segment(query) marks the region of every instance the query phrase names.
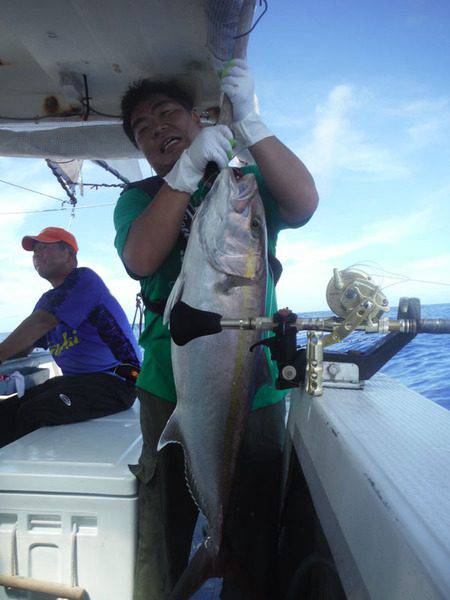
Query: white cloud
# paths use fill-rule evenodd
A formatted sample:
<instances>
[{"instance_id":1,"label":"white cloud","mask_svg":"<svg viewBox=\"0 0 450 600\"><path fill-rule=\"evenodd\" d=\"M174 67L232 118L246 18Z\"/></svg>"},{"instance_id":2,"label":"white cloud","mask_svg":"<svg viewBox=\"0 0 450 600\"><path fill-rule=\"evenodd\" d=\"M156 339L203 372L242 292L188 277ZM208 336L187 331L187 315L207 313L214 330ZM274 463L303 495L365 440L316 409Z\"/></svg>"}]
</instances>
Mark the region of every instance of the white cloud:
<instances>
[{"instance_id":1,"label":"white cloud","mask_svg":"<svg viewBox=\"0 0 450 600\"><path fill-rule=\"evenodd\" d=\"M370 259L377 259L380 263L380 256L391 255L389 264L378 267L374 270L379 273L388 268L394 270L396 252L399 247L409 244L423 233L432 216L432 209L427 209L407 216L386 218L363 227L359 235L354 235L350 240L347 233L343 232L334 243L325 243L319 239L309 237L306 233L297 241L296 231L283 233L279 238L277 255L284 266L283 274L277 289L280 306L288 305L295 310L303 311L326 310L325 290L334 268L344 269L356 263L361 264ZM422 273L419 264L400 263L395 268L400 273L413 273L417 280ZM404 285L402 295L414 295L411 291L411 285ZM435 265L431 270L434 279L441 269ZM360 266L363 270L374 271L373 264ZM437 290L428 291L427 301ZM391 253L385 251L388 246L392 247ZM399 293L396 288L395 293L396 302Z\"/></svg>"},{"instance_id":2,"label":"white cloud","mask_svg":"<svg viewBox=\"0 0 450 600\"><path fill-rule=\"evenodd\" d=\"M362 230L362 235L359 239L360 248L376 244L396 244L405 238L409 238L414 239L417 234L423 233L433 214L432 207L427 207L426 209L407 215L397 215L393 214L389 217L379 221L365 225Z\"/></svg>"},{"instance_id":3,"label":"white cloud","mask_svg":"<svg viewBox=\"0 0 450 600\"><path fill-rule=\"evenodd\" d=\"M382 146L374 141L368 133L354 124L355 119L359 112L368 109L359 101L362 96L362 92L347 84L341 84L333 88L324 103L317 106L315 121L309 143L296 149L314 174L321 179L329 179L338 172L350 172L382 177L386 179L408 176L409 171L405 164L396 156L388 146Z\"/></svg>"},{"instance_id":4,"label":"white cloud","mask_svg":"<svg viewBox=\"0 0 450 600\"><path fill-rule=\"evenodd\" d=\"M4 213L34 210L41 210L49 206L49 200L21 189L11 187L0 183L0 225L2 233L2 238L0 246L0 262L3 267L0 271L0 287L2 291L0 298L0 313L2 317L3 328L10 329L16 325L32 310L39 296L49 286L36 275L31 262L31 254L23 250L21 246L21 230L26 222L30 215L26 214L2 214ZM33 188L33 178L42 168L42 161L19 161L11 159L1 159L2 179ZM43 191L50 186L41 186L39 191Z\"/></svg>"},{"instance_id":5,"label":"white cloud","mask_svg":"<svg viewBox=\"0 0 450 600\"><path fill-rule=\"evenodd\" d=\"M409 151L417 151L428 145L447 139L450 127L450 101L446 98L422 98L411 101L402 103L397 106L390 106L384 109L386 115L400 119L401 125L406 133L412 146L409 147Z\"/></svg>"},{"instance_id":6,"label":"white cloud","mask_svg":"<svg viewBox=\"0 0 450 600\"><path fill-rule=\"evenodd\" d=\"M387 112L393 116L406 117L415 117L413 118L427 116L449 110L450 104L448 98L428 99L423 99L423 98L404 103L394 107L390 107Z\"/></svg>"},{"instance_id":7,"label":"white cloud","mask_svg":"<svg viewBox=\"0 0 450 600\"><path fill-rule=\"evenodd\" d=\"M303 260L292 261L284 266L283 275L277 287L278 303L280 307L288 306L293 310L300 312L308 312L322 310L329 310L326 301L326 289L333 273L333 268L343 269L353 265L371 275L375 282L380 285L387 297L391 306L397 306L400 297L419 297L423 305L449 302L450 294L450 279L447 275L450 271L450 255L433 256L418 262L400 261L393 259L392 263L375 266L370 261L353 263L349 256L346 261L346 255L337 256L332 259L316 258L316 248L309 244L308 249L309 254L305 254ZM388 275L391 271L400 274L397 276ZM389 271L385 271L385 267L389 267ZM368 255L367 251L364 256Z\"/></svg>"},{"instance_id":8,"label":"white cloud","mask_svg":"<svg viewBox=\"0 0 450 600\"><path fill-rule=\"evenodd\" d=\"M360 235L354 235L348 242L348 233L343 231L342 236L343 240L330 244L314 242L303 239L295 241L295 233L291 233L280 236L278 247L278 255L281 261L287 263L302 261L302 258L292 258L308 256L315 261L323 261L346 256L353 252L363 250L371 246L391 244L397 244L403 239L414 238L419 232L423 232L427 222L431 216L431 208L405 216L394 216L363 226Z\"/></svg>"},{"instance_id":9,"label":"white cloud","mask_svg":"<svg viewBox=\"0 0 450 600\"><path fill-rule=\"evenodd\" d=\"M409 263L409 267L412 272L424 274L425 275L432 271L441 270L442 276L441 278L448 280L450 276L450 253L446 253L444 254L428 257L413 261Z\"/></svg>"},{"instance_id":10,"label":"white cloud","mask_svg":"<svg viewBox=\"0 0 450 600\"><path fill-rule=\"evenodd\" d=\"M423 147L443 137L443 122L437 119L434 119L414 124L406 130L414 144L416 151L419 147Z\"/></svg>"}]
</instances>

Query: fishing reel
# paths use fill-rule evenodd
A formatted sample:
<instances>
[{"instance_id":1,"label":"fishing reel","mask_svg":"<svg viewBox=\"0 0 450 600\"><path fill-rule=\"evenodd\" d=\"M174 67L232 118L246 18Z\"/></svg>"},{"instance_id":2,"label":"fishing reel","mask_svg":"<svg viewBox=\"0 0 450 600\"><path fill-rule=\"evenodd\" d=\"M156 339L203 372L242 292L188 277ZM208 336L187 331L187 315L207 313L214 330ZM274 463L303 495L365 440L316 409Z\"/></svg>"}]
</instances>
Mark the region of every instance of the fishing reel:
<instances>
[{"instance_id":1,"label":"fishing reel","mask_svg":"<svg viewBox=\"0 0 450 600\"><path fill-rule=\"evenodd\" d=\"M363 308L368 302L372 305L365 318L367 324L376 322L380 319L384 312L389 312L389 304L388 300L379 287L372 281L371 277L364 272L353 268L346 269L339 271L336 267L333 271L333 276L329 282L326 291L326 299L331 311L337 316L346 319L352 314Z\"/></svg>"},{"instance_id":2,"label":"fishing reel","mask_svg":"<svg viewBox=\"0 0 450 600\"><path fill-rule=\"evenodd\" d=\"M259 343L270 348L272 359L278 363L279 375L276 383L278 389L286 389L304 384L307 392L313 395L321 395L325 378L330 374L334 380L343 367L324 365L324 349L328 346L338 343L358 328L363 327L365 331L378 331L381 316L390 310L388 300L379 287L371 280L370 276L361 270L348 268L343 270L333 269L333 276L327 285L326 296L327 302L335 317L331 319L319 320L309 326L305 325L302 329L308 329L306 347L298 349L296 338L298 329L297 316L286 308L277 312L273 320L279 324L274 330L275 335ZM322 335L318 330L330 329L329 335Z\"/></svg>"}]
</instances>

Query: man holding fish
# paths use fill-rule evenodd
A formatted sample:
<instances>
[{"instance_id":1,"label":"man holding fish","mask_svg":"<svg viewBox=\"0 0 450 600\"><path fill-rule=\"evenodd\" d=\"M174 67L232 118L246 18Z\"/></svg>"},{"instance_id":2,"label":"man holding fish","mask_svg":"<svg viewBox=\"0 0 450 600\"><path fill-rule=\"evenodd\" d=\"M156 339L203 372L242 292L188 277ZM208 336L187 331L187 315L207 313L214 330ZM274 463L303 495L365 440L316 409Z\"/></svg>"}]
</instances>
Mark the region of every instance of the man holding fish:
<instances>
[{"instance_id":1,"label":"man holding fish","mask_svg":"<svg viewBox=\"0 0 450 600\"><path fill-rule=\"evenodd\" d=\"M267 129L254 109L254 82L245 61L236 59L227 63L221 74L221 89L231 102L234 117L230 126L203 127L188 95L176 85L143 80L130 87L122 101L123 127L130 140L140 149L158 176L132 184L121 196L115 209L116 247L129 275L139 281L146 309L145 328L139 341L146 351L138 383L144 444L140 462L132 468L139 481L139 537L134 600L167 599L186 568L198 506L208 519L208 535L190 575L172 597L184 598L210 576L224 576L222 598L247 598L255 581L269 598L277 598L275 570L281 459L284 440L284 394L273 386L277 371L266 349L251 355L248 347L258 339L254 334L222 333L190 342L181 349L171 345L169 328L162 322L165 305L171 293L167 313L179 299L201 310L221 312L225 317L254 316L276 312L273 269L267 270L267 251L273 266L278 231L303 226L316 210L318 198L313 179L303 163ZM238 174L226 168L236 147L249 150L256 165L243 167ZM205 172L209 163L215 163L221 171L214 184Z\"/></svg>"}]
</instances>

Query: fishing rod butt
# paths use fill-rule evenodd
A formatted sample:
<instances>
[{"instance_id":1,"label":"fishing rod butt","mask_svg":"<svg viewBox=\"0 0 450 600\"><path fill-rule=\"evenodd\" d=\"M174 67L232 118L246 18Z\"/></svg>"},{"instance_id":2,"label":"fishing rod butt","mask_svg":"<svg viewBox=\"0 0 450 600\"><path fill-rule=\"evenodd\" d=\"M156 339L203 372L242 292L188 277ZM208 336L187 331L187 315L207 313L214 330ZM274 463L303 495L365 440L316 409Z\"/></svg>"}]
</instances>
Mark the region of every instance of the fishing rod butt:
<instances>
[{"instance_id":1,"label":"fishing rod butt","mask_svg":"<svg viewBox=\"0 0 450 600\"><path fill-rule=\"evenodd\" d=\"M183 346L194 339L201 337L218 333L222 331L221 322L222 315L216 313L195 308L179 300L173 307L170 314L170 331L172 339L177 346Z\"/></svg>"}]
</instances>

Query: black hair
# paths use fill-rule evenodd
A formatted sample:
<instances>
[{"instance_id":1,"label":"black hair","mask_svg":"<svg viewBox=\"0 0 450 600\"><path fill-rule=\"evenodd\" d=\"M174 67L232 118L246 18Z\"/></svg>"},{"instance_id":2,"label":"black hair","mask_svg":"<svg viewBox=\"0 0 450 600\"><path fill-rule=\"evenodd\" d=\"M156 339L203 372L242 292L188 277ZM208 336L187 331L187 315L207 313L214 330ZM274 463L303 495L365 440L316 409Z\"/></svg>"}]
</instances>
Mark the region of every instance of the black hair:
<instances>
[{"instance_id":1,"label":"black hair","mask_svg":"<svg viewBox=\"0 0 450 600\"><path fill-rule=\"evenodd\" d=\"M187 111L191 112L193 108L193 99L189 93L185 90L175 81L152 81L148 79L141 79L132 83L122 98L121 103L121 113L123 124L123 128L125 133L136 148L137 146L133 131L131 125L131 116L136 107L142 102L148 100L153 96L157 94L162 94L177 102L183 106Z\"/></svg>"}]
</instances>

